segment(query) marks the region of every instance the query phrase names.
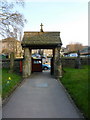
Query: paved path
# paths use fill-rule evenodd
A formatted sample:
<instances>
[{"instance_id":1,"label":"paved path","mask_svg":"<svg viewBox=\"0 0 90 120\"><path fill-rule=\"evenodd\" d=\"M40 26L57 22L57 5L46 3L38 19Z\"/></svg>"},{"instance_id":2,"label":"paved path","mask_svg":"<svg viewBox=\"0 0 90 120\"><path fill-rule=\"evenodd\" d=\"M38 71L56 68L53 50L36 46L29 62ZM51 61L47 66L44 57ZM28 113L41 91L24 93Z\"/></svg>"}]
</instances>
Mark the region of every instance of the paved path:
<instances>
[{"instance_id":1,"label":"paved path","mask_svg":"<svg viewBox=\"0 0 90 120\"><path fill-rule=\"evenodd\" d=\"M70 100L64 90L62 86L56 79L52 78L48 72L45 72L41 73L33 73L30 78L26 79L26 81L19 87L18 87L12 95L10 99L7 104L3 107L3 118L80 118L80 114L77 111L75 107Z\"/></svg>"}]
</instances>

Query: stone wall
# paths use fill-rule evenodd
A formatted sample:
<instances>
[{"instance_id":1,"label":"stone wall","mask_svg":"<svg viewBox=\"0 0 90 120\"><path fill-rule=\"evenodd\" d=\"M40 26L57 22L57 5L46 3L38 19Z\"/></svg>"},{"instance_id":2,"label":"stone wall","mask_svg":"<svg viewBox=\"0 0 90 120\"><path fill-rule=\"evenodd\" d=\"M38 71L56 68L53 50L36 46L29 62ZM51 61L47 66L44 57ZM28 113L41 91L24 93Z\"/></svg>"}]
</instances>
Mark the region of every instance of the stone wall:
<instances>
[{"instance_id":1,"label":"stone wall","mask_svg":"<svg viewBox=\"0 0 90 120\"><path fill-rule=\"evenodd\" d=\"M62 61L63 68L64 67L75 67L75 63L77 58L64 58L63 56ZM88 65L89 64L90 66L90 58L80 58L81 64L82 65Z\"/></svg>"},{"instance_id":2,"label":"stone wall","mask_svg":"<svg viewBox=\"0 0 90 120\"><path fill-rule=\"evenodd\" d=\"M63 67L75 67L75 62L76 58L62 58L62 61ZM15 59L14 62L14 71L19 72L20 72L20 62L21 60L23 64L23 59ZM4 60L2 60L2 68L10 68L10 60L8 59ZM84 65L88 65L89 64L90 66L90 58L81 58L81 64Z\"/></svg>"},{"instance_id":3,"label":"stone wall","mask_svg":"<svg viewBox=\"0 0 90 120\"><path fill-rule=\"evenodd\" d=\"M20 72L20 61L23 62L23 59L15 59L14 62L14 71L19 72ZM10 68L10 60L8 59L4 59L6 60L2 60L2 68Z\"/></svg>"}]
</instances>

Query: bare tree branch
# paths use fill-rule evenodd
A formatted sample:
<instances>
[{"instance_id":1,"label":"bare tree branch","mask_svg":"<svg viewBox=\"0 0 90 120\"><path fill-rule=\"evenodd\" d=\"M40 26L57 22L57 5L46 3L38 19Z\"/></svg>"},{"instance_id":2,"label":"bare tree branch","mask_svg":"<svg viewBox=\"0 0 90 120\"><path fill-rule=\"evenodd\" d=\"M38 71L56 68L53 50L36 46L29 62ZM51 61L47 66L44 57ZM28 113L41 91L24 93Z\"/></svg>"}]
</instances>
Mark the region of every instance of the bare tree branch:
<instances>
[{"instance_id":1,"label":"bare tree branch","mask_svg":"<svg viewBox=\"0 0 90 120\"><path fill-rule=\"evenodd\" d=\"M24 4L23 0L17 0L14 2L7 2L6 0L2 0L4 1L0 2L0 35L3 37L17 37L17 33L21 33L19 32L23 30L22 29L24 26L24 24L26 21L23 15L16 11L15 12L14 6L15 8L16 4L23 6L24 6Z\"/></svg>"},{"instance_id":2,"label":"bare tree branch","mask_svg":"<svg viewBox=\"0 0 90 120\"><path fill-rule=\"evenodd\" d=\"M68 52L72 52L77 51L82 49L83 47L81 43L75 42L77 43L72 43L68 45L67 44Z\"/></svg>"}]
</instances>

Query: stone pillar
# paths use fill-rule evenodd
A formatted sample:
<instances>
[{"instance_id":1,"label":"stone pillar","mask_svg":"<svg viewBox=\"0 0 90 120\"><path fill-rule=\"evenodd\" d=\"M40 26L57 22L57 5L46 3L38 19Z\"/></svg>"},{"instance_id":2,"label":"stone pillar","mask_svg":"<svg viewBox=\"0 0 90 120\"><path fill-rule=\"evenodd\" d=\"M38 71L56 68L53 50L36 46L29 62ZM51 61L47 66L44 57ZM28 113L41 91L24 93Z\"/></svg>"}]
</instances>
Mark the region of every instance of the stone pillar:
<instances>
[{"instance_id":1,"label":"stone pillar","mask_svg":"<svg viewBox=\"0 0 90 120\"><path fill-rule=\"evenodd\" d=\"M26 78L30 76L31 74L31 49L27 48L24 48L24 54L23 67L23 77Z\"/></svg>"},{"instance_id":2,"label":"stone pillar","mask_svg":"<svg viewBox=\"0 0 90 120\"><path fill-rule=\"evenodd\" d=\"M54 77L55 75L56 79L60 79L58 78L62 77L62 67L61 60L60 51L61 47L58 47L56 48L55 49L54 62Z\"/></svg>"}]
</instances>

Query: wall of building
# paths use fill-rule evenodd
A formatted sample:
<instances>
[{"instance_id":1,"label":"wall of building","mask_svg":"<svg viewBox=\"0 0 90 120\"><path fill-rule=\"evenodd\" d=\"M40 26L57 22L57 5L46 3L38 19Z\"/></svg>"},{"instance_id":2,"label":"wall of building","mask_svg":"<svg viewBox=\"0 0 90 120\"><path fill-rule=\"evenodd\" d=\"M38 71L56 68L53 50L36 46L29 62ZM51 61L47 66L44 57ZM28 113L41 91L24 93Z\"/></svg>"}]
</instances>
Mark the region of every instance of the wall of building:
<instances>
[{"instance_id":1,"label":"wall of building","mask_svg":"<svg viewBox=\"0 0 90 120\"><path fill-rule=\"evenodd\" d=\"M0 46L2 42L2 50L0 52L3 53L10 55L11 52L14 52L16 58L17 57L22 57L23 56L23 52L21 44L21 41L19 41L14 38L5 38L7 39L2 39L4 40L0 41Z\"/></svg>"},{"instance_id":2,"label":"wall of building","mask_svg":"<svg viewBox=\"0 0 90 120\"><path fill-rule=\"evenodd\" d=\"M43 55L46 56L52 56L52 49L40 49L43 51ZM38 53L39 49L34 49L33 51L32 49L32 54L37 53Z\"/></svg>"}]
</instances>

